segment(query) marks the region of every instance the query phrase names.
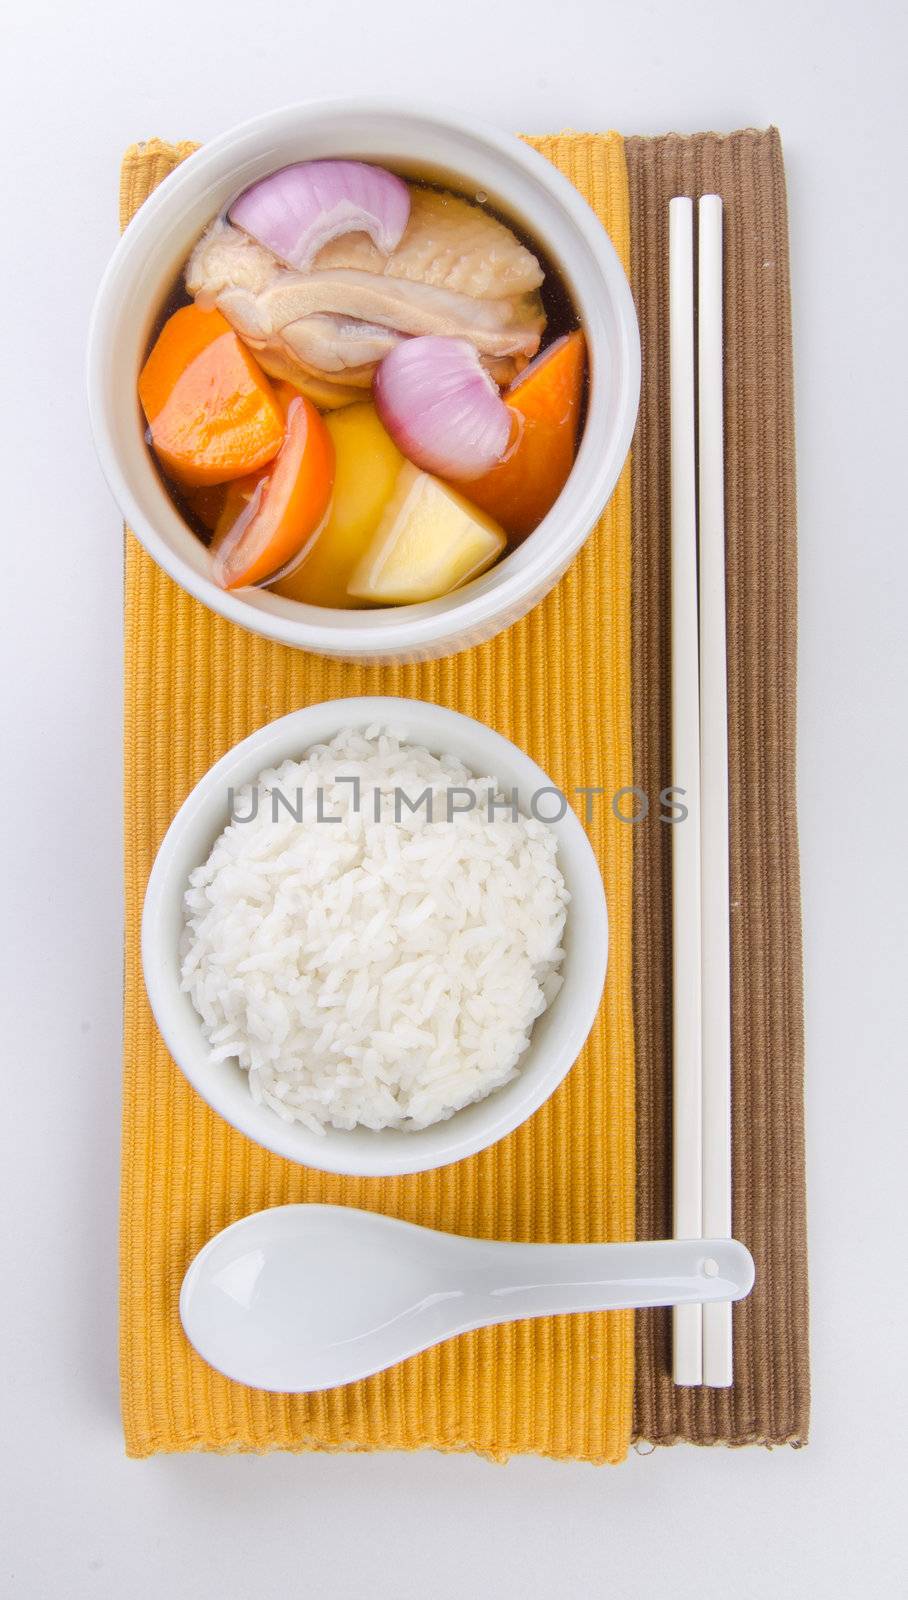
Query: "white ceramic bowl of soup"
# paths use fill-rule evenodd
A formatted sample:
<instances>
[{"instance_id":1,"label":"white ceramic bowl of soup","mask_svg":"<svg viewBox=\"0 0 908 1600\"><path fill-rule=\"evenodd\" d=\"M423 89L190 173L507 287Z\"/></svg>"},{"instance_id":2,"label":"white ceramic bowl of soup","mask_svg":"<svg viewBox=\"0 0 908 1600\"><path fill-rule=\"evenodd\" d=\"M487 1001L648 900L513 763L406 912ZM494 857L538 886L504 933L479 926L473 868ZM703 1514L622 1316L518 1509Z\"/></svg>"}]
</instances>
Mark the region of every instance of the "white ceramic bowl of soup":
<instances>
[{"instance_id":1,"label":"white ceramic bowl of soup","mask_svg":"<svg viewBox=\"0 0 908 1600\"><path fill-rule=\"evenodd\" d=\"M325 702L299 710L264 726L231 749L198 783L177 813L160 846L146 889L141 940L145 984L153 1013L172 1058L208 1105L251 1140L289 1160L325 1171L362 1176L388 1176L437 1168L483 1150L525 1121L557 1089L581 1051L600 1005L607 964L608 916L602 877L584 827L568 804L560 816L551 779L516 745L476 720L428 702L382 697L362 697ZM288 1122L252 1098L247 1077L235 1058L213 1063L199 1015L181 984L180 948L185 922L184 898L192 871L204 862L230 818L230 795L288 759L300 759L311 746L328 741L342 729L367 727L373 723L402 729L408 741L434 753L455 755L471 772L496 778L505 794L516 788L521 810L550 817L558 848L558 865L570 894L563 936L562 988L534 1025L516 1077L486 1097L419 1131L327 1128L321 1136L297 1122Z\"/></svg>"},{"instance_id":2,"label":"white ceramic bowl of soup","mask_svg":"<svg viewBox=\"0 0 908 1600\"><path fill-rule=\"evenodd\" d=\"M450 654L488 638L525 614L554 585L589 535L615 487L631 443L638 406L640 374L639 331L630 287L609 236L580 194L547 160L513 136L460 113L443 113L420 103L355 99L306 103L268 113L227 132L184 161L153 193L121 237L98 292L89 336L88 383L90 418L101 466L122 513L151 556L179 584L211 609L253 631L292 646L337 657L370 660L415 660ZM589 393L585 426L573 469L558 501L531 536L484 575L440 600L369 610L341 610L305 605L258 588L226 593L211 579L209 552L181 515L164 485L147 446L136 382L157 323L195 243L210 220L249 184L293 161L332 157L358 158L416 174L423 171L465 193L485 192L491 205L542 245L562 276L586 335L589 360Z\"/></svg>"}]
</instances>

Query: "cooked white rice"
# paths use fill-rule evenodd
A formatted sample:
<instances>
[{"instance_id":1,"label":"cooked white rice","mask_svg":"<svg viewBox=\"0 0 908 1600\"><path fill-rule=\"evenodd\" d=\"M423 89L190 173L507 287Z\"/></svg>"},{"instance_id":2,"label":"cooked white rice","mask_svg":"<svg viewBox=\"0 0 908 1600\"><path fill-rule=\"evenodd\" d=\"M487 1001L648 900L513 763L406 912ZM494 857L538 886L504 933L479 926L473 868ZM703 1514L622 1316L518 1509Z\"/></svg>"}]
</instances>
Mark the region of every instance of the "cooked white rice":
<instances>
[{"instance_id":1,"label":"cooked white rice","mask_svg":"<svg viewBox=\"0 0 908 1600\"><path fill-rule=\"evenodd\" d=\"M189 881L182 955L182 982L201 1018L213 1064L234 1056L247 1074L253 1099L318 1133L326 1126L419 1129L446 1118L516 1077L533 1025L562 985L558 970L568 893L557 864L555 833L546 823L499 806L489 818L489 796L501 794L495 778L475 778L458 760L406 744L401 729L348 731L261 775L256 784L235 797L234 818L250 816L256 788L259 806L253 821L232 821ZM473 791L477 805L447 820L450 788ZM433 821L424 803L413 813L392 799L396 788L414 802L428 787L433 793ZM303 817L298 822L282 804L274 821L274 789ZM375 791L382 793L382 820L375 822ZM320 790L322 815L341 820L317 822Z\"/></svg>"}]
</instances>

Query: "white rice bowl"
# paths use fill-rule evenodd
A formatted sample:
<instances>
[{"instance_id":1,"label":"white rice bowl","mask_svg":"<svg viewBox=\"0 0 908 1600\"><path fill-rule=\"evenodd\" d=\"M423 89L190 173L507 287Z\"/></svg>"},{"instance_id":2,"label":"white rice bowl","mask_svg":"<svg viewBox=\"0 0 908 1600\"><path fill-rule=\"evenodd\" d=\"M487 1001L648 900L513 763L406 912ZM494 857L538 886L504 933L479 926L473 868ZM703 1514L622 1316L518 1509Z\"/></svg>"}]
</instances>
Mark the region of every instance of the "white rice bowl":
<instances>
[{"instance_id":1,"label":"white rice bowl","mask_svg":"<svg viewBox=\"0 0 908 1600\"><path fill-rule=\"evenodd\" d=\"M212 1065L234 1057L247 1074L252 1097L285 1119L322 1134L326 1127L417 1130L443 1120L516 1078L534 1023L561 988L562 937L569 895L557 862L556 834L548 824L509 808L494 777L476 777L456 758L406 744L403 730L375 726L345 732L266 772L233 799L233 819L188 881L180 979L201 1019Z\"/></svg>"}]
</instances>

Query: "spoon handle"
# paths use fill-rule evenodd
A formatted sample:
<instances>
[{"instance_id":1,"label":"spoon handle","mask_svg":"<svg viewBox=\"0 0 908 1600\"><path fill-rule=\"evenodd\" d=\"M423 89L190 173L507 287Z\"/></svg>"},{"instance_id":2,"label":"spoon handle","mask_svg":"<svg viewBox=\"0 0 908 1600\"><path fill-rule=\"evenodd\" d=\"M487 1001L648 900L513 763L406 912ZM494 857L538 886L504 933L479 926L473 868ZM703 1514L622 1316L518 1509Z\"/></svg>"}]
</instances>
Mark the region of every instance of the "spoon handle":
<instances>
[{"instance_id":1,"label":"spoon handle","mask_svg":"<svg viewBox=\"0 0 908 1600\"><path fill-rule=\"evenodd\" d=\"M473 1292L482 1299L487 1320L497 1322L532 1316L563 1313L737 1300L749 1293L754 1280L754 1262L745 1246L733 1239L708 1239L646 1241L618 1244L553 1245L485 1244L486 1258L474 1261Z\"/></svg>"}]
</instances>

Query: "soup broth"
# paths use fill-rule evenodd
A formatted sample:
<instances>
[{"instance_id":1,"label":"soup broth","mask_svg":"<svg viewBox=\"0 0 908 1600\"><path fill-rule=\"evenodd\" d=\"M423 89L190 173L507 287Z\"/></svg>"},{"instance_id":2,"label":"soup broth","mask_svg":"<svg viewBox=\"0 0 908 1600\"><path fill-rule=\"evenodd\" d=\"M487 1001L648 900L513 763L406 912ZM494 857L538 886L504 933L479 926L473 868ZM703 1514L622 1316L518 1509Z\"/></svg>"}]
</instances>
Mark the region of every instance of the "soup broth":
<instances>
[{"instance_id":1,"label":"soup broth","mask_svg":"<svg viewBox=\"0 0 908 1600\"><path fill-rule=\"evenodd\" d=\"M228 589L264 584L290 600L335 607L402 605L439 597L469 582L532 534L556 501L571 470L585 420L588 381L584 337L568 285L542 244L488 199L442 175L341 161L303 163L272 175L237 198L205 231L161 309L139 384L150 448L170 496L195 535L210 548L214 578Z\"/></svg>"}]
</instances>

